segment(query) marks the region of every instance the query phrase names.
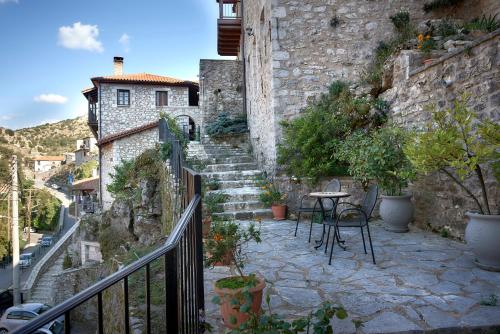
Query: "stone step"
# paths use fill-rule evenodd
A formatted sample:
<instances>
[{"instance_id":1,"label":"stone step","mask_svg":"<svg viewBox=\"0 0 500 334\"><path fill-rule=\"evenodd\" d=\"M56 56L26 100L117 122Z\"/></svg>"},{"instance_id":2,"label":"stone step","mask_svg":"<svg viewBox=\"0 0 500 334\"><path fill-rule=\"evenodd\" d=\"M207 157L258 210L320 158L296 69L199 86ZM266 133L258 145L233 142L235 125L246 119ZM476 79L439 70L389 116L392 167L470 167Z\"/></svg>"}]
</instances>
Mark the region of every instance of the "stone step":
<instances>
[{"instance_id":1,"label":"stone step","mask_svg":"<svg viewBox=\"0 0 500 334\"><path fill-rule=\"evenodd\" d=\"M228 199L227 202L236 202L255 201L259 200L259 196L261 192L261 189L257 187L242 187L240 188L233 188L210 191L207 193L222 193L228 195Z\"/></svg>"},{"instance_id":2,"label":"stone step","mask_svg":"<svg viewBox=\"0 0 500 334\"><path fill-rule=\"evenodd\" d=\"M222 204L222 208L224 212L241 211L249 211L261 209L264 209L263 204L259 201L243 201L241 202L227 202Z\"/></svg>"},{"instance_id":3,"label":"stone step","mask_svg":"<svg viewBox=\"0 0 500 334\"><path fill-rule=\"evenodd\" d=\"M257 165L252 162L248 162L250 163L236 163L218 164L214 164L208 165L204 168L204 172L217 172L234 171L253 170L257 169Z\"/></svg>"},{"instance_id":4,"label":"stone step","mask_svg":"<svg viewBox=\"0 0 500 334\"><path fill-rule=\"evenodd\" d=\"M236 163L247 163L254 162L253 158L249 156L233 156L231 157L222 157L216 158L218 157L212 158L214 157L209 158L210 162L210 163L215 164Z\"/></svg>"},{"instance_id":5,"label":"stone step","mask_svg":"<svg viewBox=\"0 0 500 334\"><path fill-rule=\"evenodd\" d=\"M252 179L246 179L246 180L226 181L219 181L219 189L224 189L239 188L251 186L255 186L256 182L256 180Z\"/></svg>"},{"instance_id":6,"label":"stone step","mask_svg":"<svg viewBox=\"0 0 500 334\"><path fill-rule=\"evenodd\" d=\"M258 209L256 210L234 211L218 213L214 214L214 215L225 218L229 219L242 220L254 220L260 218L264 219L265 218L269 218L273 217L271 209Z\"/></svg>"},{"instance_id":7,"label":"stone step","mask_svg":"<svg viewBox=\"0 0 500 334\"><path fill-rule=\"evenodd\" d=\"M206 173L204 172L200 174L208 178L216 178L222 181L233 181L240 180L255 179L263 174L260 170L247 170L245 171L237 171L215 172L208 172Z\"/></svg>"}]
</instances>

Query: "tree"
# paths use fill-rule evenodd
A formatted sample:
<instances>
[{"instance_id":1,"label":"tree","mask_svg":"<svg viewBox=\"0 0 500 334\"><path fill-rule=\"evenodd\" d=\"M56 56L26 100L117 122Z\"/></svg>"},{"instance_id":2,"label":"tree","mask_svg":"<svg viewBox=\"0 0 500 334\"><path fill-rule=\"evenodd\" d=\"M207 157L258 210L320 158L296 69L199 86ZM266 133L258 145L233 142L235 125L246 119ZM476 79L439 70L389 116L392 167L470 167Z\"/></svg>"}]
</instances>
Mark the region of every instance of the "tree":
<instances>
[{"instance_id":1,"label":"tree","mask_svg":"<svg viewBox=\"0 0 500 334\"><path fill-rule=\"evenodd\" d=\"M405 146L404 150L410 160L419 172L426 174L439 171L445 174L458 185L472 198L481 214L491 214L482 165L491 164L496 178L500 180L500 125L488 120L481 120L466 106L470 96L464 94L461 98L454 101L453 108L438 110L432 105L429 110L432 114L432 119L426 126L425 131L412 133L411 139ZM472 188L464 183L465 179L475 175L477 183L481 189L482 202L473 192Z\"/></svg>"}]
</instances>

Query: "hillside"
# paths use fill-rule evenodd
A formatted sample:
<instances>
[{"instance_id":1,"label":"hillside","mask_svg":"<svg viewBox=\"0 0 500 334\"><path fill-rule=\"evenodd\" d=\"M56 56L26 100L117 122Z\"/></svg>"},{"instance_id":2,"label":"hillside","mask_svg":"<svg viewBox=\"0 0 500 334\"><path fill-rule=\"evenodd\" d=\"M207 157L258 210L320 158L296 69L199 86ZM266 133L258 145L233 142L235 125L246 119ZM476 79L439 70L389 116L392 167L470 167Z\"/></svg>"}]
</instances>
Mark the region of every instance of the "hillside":
<instances>
[{"instance_id":1,"label":"hillside","mask_svg":"<svg viewBox=\"0 0 500 334\"><path fill-rule=\"evenodd\" d=\"M93 135L86 123L86 117L79 117L74 119L65 120L55 123L48 123L43 125L15 130L6 129L0 127L0 145L8 145L10 148L20 152L24 155L32 157L38 155L61 155L66 152L73 152L76 147L76 140Z\"/></svg>"}]
</instances>

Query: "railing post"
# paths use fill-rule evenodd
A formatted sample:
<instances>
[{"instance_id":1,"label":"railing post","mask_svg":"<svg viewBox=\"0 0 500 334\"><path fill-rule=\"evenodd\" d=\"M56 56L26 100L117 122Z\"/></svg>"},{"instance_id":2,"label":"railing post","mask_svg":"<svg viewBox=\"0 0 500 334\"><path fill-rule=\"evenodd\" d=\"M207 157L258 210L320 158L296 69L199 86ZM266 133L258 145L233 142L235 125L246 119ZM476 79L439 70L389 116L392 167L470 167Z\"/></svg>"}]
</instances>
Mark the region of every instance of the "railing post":
<instances>
[{"instance_id":1,"label":"railing post","mask_svg":"<svg viewBox=\"0 0 500 334\"><path fill-rule=\"evenodd\" d=\"M199 311L198 309L198 314L204 316L204 283L203 260L203 253L202 230L202 201L200 201L196 208L193 216L195 225L195 234L197 271L196 275L197 283L197 292ZM201 174L194 174L194 195L198 194L201 196Z\"/></svg>"},{"instance_id":2,"label":"railing post","mask_svg":"<svg viewBox=\"0 0 500 334\"><path fill-rule=\"evenodd\" d=\"M224 0L219 0L219 18L222 19L223 17L223 6Z\"/></svg>"},{"instance_id":3,"label":"railing post","mask_svg":"<svg viewBox=\"0 0 500 334\"><path fill-rule=\"evenodd\" d=\"M177 247L165 254L165 311L166 325L168 334L178 334L179 325L178 320L179 315L178 282L178 270L177 272L178 264Z\"/></svg>"}]
</instances>

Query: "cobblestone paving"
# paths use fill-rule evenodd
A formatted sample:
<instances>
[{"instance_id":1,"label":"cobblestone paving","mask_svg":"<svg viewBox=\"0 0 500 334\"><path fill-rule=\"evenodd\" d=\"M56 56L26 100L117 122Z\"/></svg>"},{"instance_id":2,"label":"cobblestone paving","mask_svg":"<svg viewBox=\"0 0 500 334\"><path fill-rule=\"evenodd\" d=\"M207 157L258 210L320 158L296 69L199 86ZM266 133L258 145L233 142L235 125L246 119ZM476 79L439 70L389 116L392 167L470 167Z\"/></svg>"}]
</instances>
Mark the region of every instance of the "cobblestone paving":
<instances>
[{"instance_id":1,"label":"cobblestone paving","mask_svg":"<svg viewBox=\"0 0 500 334\"><path fill-rule=\"evenodd\" d=\"M435 333L455 333L468 332L475 327L496 328L493 332L500 331L500 273L484 271L473 265L473 256L465 244L441 237L435 234L418 230L400 234L385 231L380 222L371 223L377 265L371 263L371 255L364 253L359 229L342 229L341 234L346 241L347 251L335 246L332 265L328 266L328 257L323 248L316 250L307 241L309 224L300 224L297 238L293 236L296 223L291 221L264 221L262 227L263 243L248 245L248 262L245 268L246 273L258 273L268 281L266 290L270 293L273 311L291 319L307 314L325 300L342 304L351 316L344 320L335 320L335 333L356 333L351 319L361 319L365 325L357 333L421 332L436 329ZM205 282L207 318L216 328L215 332L223 333L218 307L212 303L212 285L216 279L228 276L231 271L227 266L205 270ZM481 305L492 298L494 294L499 298L498 306ZM320 225L313 227L313 239L319 239L321 232ZM485 332L478 328L478 333Z\"/></svg>"}]
</instances>

